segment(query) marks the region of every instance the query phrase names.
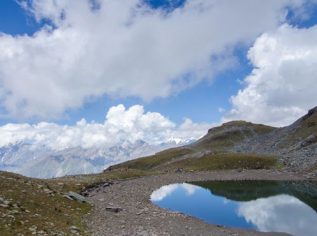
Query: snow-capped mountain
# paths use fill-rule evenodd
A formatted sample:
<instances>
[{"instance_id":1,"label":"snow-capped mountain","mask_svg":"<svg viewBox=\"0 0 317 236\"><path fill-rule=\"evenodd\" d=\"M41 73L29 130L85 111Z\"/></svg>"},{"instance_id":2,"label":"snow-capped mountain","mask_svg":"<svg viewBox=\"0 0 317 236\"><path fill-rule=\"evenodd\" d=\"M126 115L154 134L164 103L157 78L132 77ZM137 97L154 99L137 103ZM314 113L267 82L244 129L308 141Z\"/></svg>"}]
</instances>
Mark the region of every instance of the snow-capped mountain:
<instances>
[{"instance_id":1,"label":"snow-capped mountain","mask_svg":"<svg viewBox=\"0 0 317 236\"><path fill-rule=\"evenodd\" d=\"M163 143L158 145L151 145L143 141L139 140L133 143L128 141L124 141L118 145L107 147L93 147L89 148L75 147L56 151L46 146L39 146L24 142L22 142L0 148L0 170L8 171L18 173L26 176L40 178L49 178L58 177L66 175L83 174L95 173L100 172L109 166L115 164L132 159L153 154L164 149L190 143L193 140L172 140L167 143Z\"/></svg>"},{"instance_id":2,"label":"snow-capped mountain","mask_svg":"<svg viewBox=\"0 0 317 236\"><path fill-rule=\"evenodd\" d=\"M54 123L42 122L33 124L23 123L19 124L9 123L0 127L0 170L19 173L30 177L49 178L67 175L95 173L103 170L111 165L139 157L150 155L167 148L184 145L198 139L203 136L210 127L210 124L204 123L195 123L188 119L184 119L183 123L177 125L159 113L153 112L144 112L144 108L138 104L127 109L121 104L108 109L104 122L87 122L84 118L72 125L62 125Z\"/></svg>"}]
</instances>

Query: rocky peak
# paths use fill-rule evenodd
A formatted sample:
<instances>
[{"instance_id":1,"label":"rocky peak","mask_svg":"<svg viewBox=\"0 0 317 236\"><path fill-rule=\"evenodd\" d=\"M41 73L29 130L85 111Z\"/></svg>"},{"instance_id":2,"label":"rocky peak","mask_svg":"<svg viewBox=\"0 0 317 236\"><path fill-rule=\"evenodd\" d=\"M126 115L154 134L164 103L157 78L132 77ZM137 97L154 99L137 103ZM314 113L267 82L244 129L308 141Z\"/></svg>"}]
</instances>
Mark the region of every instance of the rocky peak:
<instances>
[{"instance_id":1,"label":"rocky peak","mask_svg":"<svg viewBox=\"0 0 317 236\"><path fill-rule=\"evenodd\" d=\"M309 110L307 114L301 118L300 119L296 122L294 123L297 124L299 120L300 123L301 122L308 120L313 120L311 119L315 120L315 116L317 119L317 106Z\"/></svg>"},{"instance_id":2,"label":"rocky peak","mask_svg":"<svg viewBox=\"0 0 317 236\"><path fill-rule=\"evenodd\" d=\"M252 123L240 120L238 121L230 121L226 123L225 123L218 127L214 127L208 130L208 133L212 133L213 132L222 130L223 131L227 131L228 129L239 128L248 126L252 125Z\"/></svg>"},{"instance_id":3,"label":"rocky peak","mask_svg":"<svg viewBox=\"0 0 317 236\"><path fill-rule=\"evenodd\" d=\"M317 106L309 110L307 115L310 116L317 114Z\"/></svg>"}]
</instances>

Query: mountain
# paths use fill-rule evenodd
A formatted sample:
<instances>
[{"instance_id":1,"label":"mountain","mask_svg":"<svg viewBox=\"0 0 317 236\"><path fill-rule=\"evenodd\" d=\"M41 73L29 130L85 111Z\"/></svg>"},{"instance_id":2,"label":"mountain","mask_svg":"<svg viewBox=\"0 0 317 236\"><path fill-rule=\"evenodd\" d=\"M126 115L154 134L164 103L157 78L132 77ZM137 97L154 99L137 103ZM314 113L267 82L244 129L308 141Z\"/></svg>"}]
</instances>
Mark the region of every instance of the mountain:
<instances>
[{"instance_id":1,"label":"mountain","mask_svg":"<svg viewBox=\"0 0 317 236\"><path fill-rule=\"evenodd\" d=\"M133 143L126 141L111 147L98 147L88 148L76 147L57 151L45 146L40 146L24 142L22 142L0 148L0 170L8 171L21 174L26 176L40 178L53 178L67 175L84 174L96 173L100 172L109 166L115 164L142 156L153 154L164 149L186 144L186 140L181 141L179 140L155 145L151 145L143 141L139 140Z\"/></svg>"},{"instance_id":2,"label":"mountain","mask_svg":"<svg viewBox=\"0 0 317 236\"><path fill-rule=\"evenodd\" d=\"M151 169L159 170L178 169L198 170L244 168L259 168L284 167L290 170L298 171L317 168L317 107L312 109L304 116L289 126L278 128L242 121L232 121L209 130L205 136L195 142L188 140L171 139L169 142L156 145L152 145L140 140L135 142L123 141L114 146L86 148L78 147L59 150L54 150L46 146L25 142L17 143L0 148L0 170L10 171L31 177L44 178L50 178L68 175L98 173L110 166L114 168ZM149 156L142 158L131 160L143 156Z\"/></svg>"},{"instance_id":3,"label":"mountain","mask_svg":"<svg viewBox=\"0 0 317 236\"><path fill-rule=\"evenodd\" d=\"M285 168L292 171L317 170L317 107L309 110L307 114L290 125L282 128L278 128L242 121L235 121L229 122L217 127L210 129L204 137L191 144L163 151L148 157L141 158L117 165L111 167L111 169L121 168L144 169L168 170L173 169L196 170L227 169L244 168L248 169L269 168Z\"/></svg>"}]
</instances>

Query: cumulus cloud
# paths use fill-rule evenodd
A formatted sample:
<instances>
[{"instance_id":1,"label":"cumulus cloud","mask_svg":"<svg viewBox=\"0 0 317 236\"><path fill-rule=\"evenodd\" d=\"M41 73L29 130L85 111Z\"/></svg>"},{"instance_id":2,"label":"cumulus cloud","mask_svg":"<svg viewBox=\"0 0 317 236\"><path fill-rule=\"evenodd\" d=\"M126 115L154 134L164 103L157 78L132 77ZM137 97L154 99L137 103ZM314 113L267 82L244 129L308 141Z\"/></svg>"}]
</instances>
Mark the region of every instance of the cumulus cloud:
<instances>
[{"instance_id":1,"label":"cumulus cloud","mask_svg":"<svg viewBox=\"0 0 317 236\"><path fill-rule=\"evenodd\" d=\"M46 119L58 118L66 110L82 106L87 99L105 95L112 97L120 97L135 96L148 100L158 97L165 97L194 85L203 79L210 78L219 70L226 68L232 64L230 50L239 43L249 43L261 33L276 28L286 18L286 8L299 8L305 0L243 0L239 1L223 0L198 0L186 1L184 6L168 12L161 9L152 9L141 0L81 0L75 1L53 0L36 0L26 1L20 0L21 5L39 21L52 22L45 25L32 36L24 35L14 36L0 33L0 98L3 114L20 119L34 117Z\"/></svg>"},{"instance_id":2,"label":"cumulus cloud","mask_svg":"<svg viewBox=\"0 0 317 236\"><path fill-rule=\"evenodd\" d=\"M34 125L26 124L7 124L0 127L0 147L21 142L31 143L33 147L38 147L42 145L56 151L68 148L80 147L85 148L111 147L126 142L134 143L140 140L147 142L148 144L155 145L172 142L176 143L197 139L206 133L208 129L212 125L205 123L194 123L187 118L182 124L177 125L159 113L153 112L145 112L142 106L138 105L133 106L127 109L122 105L118 105L110 108L107 113L104 123L89 123L84 119L80 120L74 126L60 125L53 123L42 122Z\"/></svg>"},{"instance_id":3,"label":"cumulus cloud","mask_svg":"<svg viewBox=\"0 0 317 236\"><path fill-rule=\"evenodd\" d=\"M317 105L317 77L317 26L300 29L287 25L283 25L278 30L263 34L256 41L253 47L249 50L248 57L254 67L252 72L245 80L246 85L244 89L240 90L237 95L232 97L233 108L224 120L240 119L277 126L281 126L288 125L307 112L307 110Z\"/></svg>"}]
</instances>

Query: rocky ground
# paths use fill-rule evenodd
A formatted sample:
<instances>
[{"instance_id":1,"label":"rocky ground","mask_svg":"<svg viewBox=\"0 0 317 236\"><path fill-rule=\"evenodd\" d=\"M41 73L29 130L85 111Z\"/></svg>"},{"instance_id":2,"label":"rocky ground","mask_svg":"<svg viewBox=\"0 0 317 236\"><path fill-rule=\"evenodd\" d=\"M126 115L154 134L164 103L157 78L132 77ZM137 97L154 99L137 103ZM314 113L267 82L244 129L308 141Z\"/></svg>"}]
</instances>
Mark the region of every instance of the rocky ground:
<instances>
[{"instance_id":1,"label":"rocky ground","mask_svg":"<svg viewBox=\"0 0 317 236\"><path fill-rule=\"evenodd\" d=\"M111 184L100 185L90 189L86 193L90 202L94 204L93 211L87 216L85 220L90 230L93 235L190 235L236 235L284 235L275 233L262 233L254 231L237 229L231 229L205 223L195 218L179 213L167 211L151 203L149 199L152 192L164 185L174 183L180 183L188 181L219 180L299 180L309 178L317 181L316 177L306 176L300 176L293 173L284 172L273 170L256 170L240 171L233 170L229 171L221 171L190 173L172 173L163 175L143 177L124 181L118 181Z\"/></svg>"}]
</instances>

